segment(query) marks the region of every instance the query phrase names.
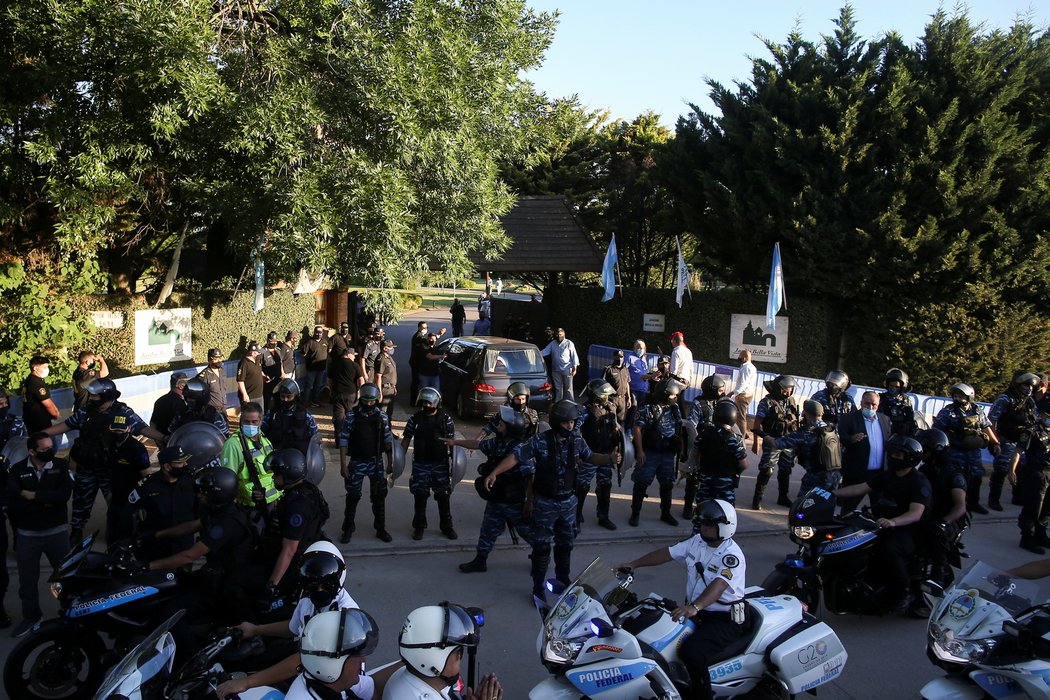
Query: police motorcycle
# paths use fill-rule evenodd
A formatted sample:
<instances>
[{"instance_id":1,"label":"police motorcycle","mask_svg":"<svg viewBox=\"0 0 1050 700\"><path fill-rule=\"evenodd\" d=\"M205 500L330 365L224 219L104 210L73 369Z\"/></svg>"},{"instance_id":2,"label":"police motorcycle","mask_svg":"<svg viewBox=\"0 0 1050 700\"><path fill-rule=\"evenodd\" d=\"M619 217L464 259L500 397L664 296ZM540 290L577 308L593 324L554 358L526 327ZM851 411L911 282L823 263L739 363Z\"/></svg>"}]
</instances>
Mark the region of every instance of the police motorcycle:
<instances>
[{"instance_id":1,"label":"police motorcycle","mask_svg":"<svg viewBox=\"0 0 1050 700\"><path fill-rule=\"evenodd\" d=\"M892 604L891 593L883 584L873 557L879 529L874 520L864 512L856 511L836 516L836 496L823 488L813 488L794 502L788 513L789 538L798 546L797 551L786 556L765 579L761 587L772 595L789 594L801 600L811 614L819 615L822 592L824 607L833 614L880 614ZM920 555L910 563L913 580L926 580L931 572L928 559ZM947 563L959 569L962 556L961 529L950 546Z\"/></svg>"},{"instance_id":2,"label":"police motorcycle","mask_svg":"<svg viewBox=\"0 0 1050 700\"><path fill-rule=\"evenodd\" d=\"M945 591L932 581L922 585L932 610L927 629L927 655L933 664L946 671L947 675L929 682L920 690L921 696L927 700L980 700L984 698L1050 698L1050 604L1038 602L1038 586L1034 582L1013 577L982 562L976 562Z\"/></svg>"},{"instance_id":3,"label":"police motorcycle","mask_svg":"<svg viewBox=\"0 0 1050 700\"><path fill-rule=\"evenodd\" d=\"M679 700L689 696L689 673L676 654L681 642L697 628L691 619L682 624L671 620L676 603L654 593L640 600L629 589L635 577L629 572L612 570L598 557L560 596L544 618L537 640L538 655L552 676L533 687L529 700L574 700L582 698ZM789 595L767 596L760 588L749 588L744 608L745 634L712 660L709 669L715 697L740 696L760 686L778 694L811 691L841 675L848 655L833 629L805 612L800 602ZM555 593L560 585L551 580L547 588Z\"/></svg>"}]
</instances>

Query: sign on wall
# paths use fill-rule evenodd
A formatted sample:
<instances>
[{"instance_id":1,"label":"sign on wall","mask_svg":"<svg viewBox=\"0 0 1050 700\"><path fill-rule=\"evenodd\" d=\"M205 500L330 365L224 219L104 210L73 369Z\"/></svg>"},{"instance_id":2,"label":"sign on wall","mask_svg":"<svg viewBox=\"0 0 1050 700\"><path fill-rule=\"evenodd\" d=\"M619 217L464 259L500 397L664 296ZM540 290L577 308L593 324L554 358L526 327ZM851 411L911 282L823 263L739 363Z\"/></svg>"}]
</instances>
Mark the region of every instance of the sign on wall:
<instances>
[{"instance_id":1,"label":"sign on wall","mask_svg":"<svg viewBox=\"0 0 1050 700\"><path fill-rule=\"evenodd\" d=\"M124 316L123 312L115 311L93 311L92 316L94 325L100 329L118 329L123 327L124 323Z\"/></svg>"},{"instance_id":2,"label":"sign on wall","mask_svg":"<svg viewBox=\"0 0 1050 700\"><path fill-rule=\"evenodd\" d=\"M754 361L777 363L787 363L787 356L789 321L787 317L777 315L777 327L774 331L765 329L765 317L760 315L750 315L732 314L731 319L730 343L729 356L735 359L743 349L750 350Z\"/></svg>"},{"instance_id":3,"label":"sign on wall","mask_svg":"<svg viewBox=\"0 0 1050 700\"><path fill-rule=\"evenodd\" d=\"M665 331L665 315L661 314L643 314L643 331L648 332L655 332L660 333Z\"/></svg>"},{"instance_id":4,"label":"sign on wall","mask_svg":"<svg viewBox=\"0 0 1050 700\"><path fill-rule=\"evenodd\" d=\"M190 360L192 354L191 331L191 309L185 309L139 310L135 311L135 365L158 364Z\"/></svg>"}]
</instances>

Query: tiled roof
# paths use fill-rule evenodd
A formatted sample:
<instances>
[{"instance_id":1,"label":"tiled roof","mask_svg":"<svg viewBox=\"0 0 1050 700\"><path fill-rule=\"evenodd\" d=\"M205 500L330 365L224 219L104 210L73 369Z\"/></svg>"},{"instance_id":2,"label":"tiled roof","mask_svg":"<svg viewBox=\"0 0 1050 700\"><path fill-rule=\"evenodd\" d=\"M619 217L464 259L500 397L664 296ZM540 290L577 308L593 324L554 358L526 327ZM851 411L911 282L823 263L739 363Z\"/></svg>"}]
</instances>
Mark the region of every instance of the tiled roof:
<instances>
[{"instance_id":1,"label":"tiled roof","mask_svg":"<svg viewBox=\"0 0 1050 700\"><path fill-rule=\"evenodd\" d=\"M539 197L520 197L515 207L503 218L501 223L512 243L498 260L486 260L480 255L470 256L477 270L495 272L596 272L602 269L602 256L575 215L566 199L561 196L543 196Z\"/></svg>"}]
</instances>

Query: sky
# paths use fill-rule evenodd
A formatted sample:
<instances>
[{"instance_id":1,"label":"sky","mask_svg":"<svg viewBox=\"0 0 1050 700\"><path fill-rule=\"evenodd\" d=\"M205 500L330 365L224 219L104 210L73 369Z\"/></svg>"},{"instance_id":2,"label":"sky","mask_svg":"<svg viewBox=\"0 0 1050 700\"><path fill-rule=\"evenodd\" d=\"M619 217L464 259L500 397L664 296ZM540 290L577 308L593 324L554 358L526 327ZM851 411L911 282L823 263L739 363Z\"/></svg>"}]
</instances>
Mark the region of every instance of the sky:
<instances>
[{"instance_id":1,"label":"sky","mask_svg":"<svg viewBox=\"0 0 1050 700\"><path fill-rule=\"evenodd\" d=\"M688 103L694 103L707 112L714 112L705 80L711 78L727 86L750 79L750 57L768 57L759 37L781 43L796 26L807 40L835 32L833 22L845 0L721 0L528 0L528 6L540 11L560 11L559 26L542 67L525 75L552 98L577 94L585 107L610 109L612 118L629 120L648 110L656 111L665 125L673 126L679 115L689 112ZM858 35L869 40L894 30L909 44L916 44L932 14L941 6L952 15L957 5L933 0L853 0ZM1043 29L1050 24L1050 0L970 0L966 5L970 19L983 23L987 29L1010 27L1019 15Z\"/></svg>"}]
</instances>

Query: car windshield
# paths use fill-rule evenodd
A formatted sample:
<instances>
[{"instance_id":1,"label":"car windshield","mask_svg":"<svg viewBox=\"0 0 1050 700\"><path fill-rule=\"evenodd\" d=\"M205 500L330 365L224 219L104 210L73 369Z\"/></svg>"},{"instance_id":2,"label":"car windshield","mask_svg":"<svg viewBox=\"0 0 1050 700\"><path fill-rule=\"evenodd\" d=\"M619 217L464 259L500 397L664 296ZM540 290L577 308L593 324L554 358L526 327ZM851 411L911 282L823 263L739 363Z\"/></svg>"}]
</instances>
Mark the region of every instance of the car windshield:
<instances>
[{"instance_id":1,"label":"car windshield","mask_svg":"<svg viewBox=\"0 0 1050 700\"><path fill-rule=\"evenodd\" d=\"M545 373L545 367L539 352L535 347L524 347L522 348L488 349L485 354L484 363L484 372L490 374L507 374L516 375L532 373Z\"/></svg>"}]
</instances>

